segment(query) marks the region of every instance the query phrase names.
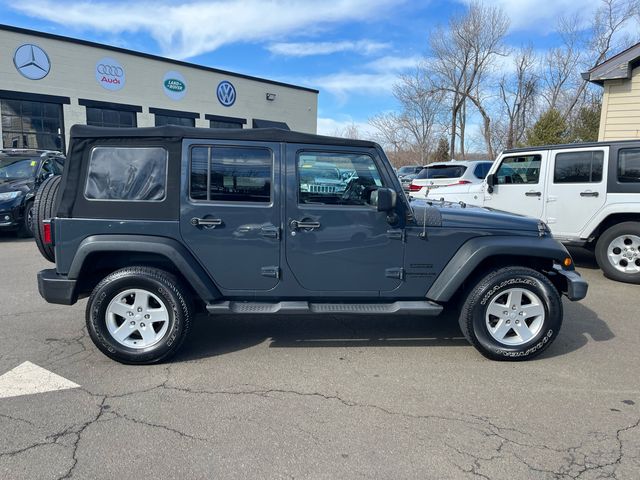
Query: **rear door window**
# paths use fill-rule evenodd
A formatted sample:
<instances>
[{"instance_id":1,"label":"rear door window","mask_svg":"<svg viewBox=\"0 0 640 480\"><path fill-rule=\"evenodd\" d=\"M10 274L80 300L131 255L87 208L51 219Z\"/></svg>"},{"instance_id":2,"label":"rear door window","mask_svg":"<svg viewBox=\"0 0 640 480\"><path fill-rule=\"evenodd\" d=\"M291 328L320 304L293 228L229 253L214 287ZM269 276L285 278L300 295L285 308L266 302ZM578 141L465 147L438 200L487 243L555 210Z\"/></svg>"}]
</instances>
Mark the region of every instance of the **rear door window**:
<instances>
[{"instance_id":1,"label":"rear door window","mask_svg":"<svg viewBox=\"0 0 640 480\"><path fill-rule=\"evenodd\" d=\"M634 149L624 149L619 151L617 170L618 181L622 183L640 183L640 151L639 147Z\"/></svg>"},{"instance_id":2,"label":"rear door window","mask_svg":"<svg viewBox=\"0 0 640 480\"><path fill-rule=\"evenodd\" d=\"M273 152L267 148L214 146L216 147L194 147L191 151L191 174L190 195L193 200L270 203L271 199L273 168Z\"/></svg>"},{"instance_id":3,"label":"rear door window","mask_svg":"<svg viewBox=\"0 0 640 480\"><path fill-rule=\"evenodd\" d=\"M554 173L554 183L598 183L602 181L604 156L604 151L583 151L577 152L558 153L555 158Z\"/></svg>"},{"instance_id":4,"label":"rear door window","mask_svg":"<svg viewBox=\"0 0 640 480\"><path fill-rule=\"evenodd\" d=\"M85 188L85 197L90 200L119 201L146 202L159 202L164 200L166 196L167 168L168 155L166 149L161 147L95 147L91 151Z\"/></svg>"}]
</instances>

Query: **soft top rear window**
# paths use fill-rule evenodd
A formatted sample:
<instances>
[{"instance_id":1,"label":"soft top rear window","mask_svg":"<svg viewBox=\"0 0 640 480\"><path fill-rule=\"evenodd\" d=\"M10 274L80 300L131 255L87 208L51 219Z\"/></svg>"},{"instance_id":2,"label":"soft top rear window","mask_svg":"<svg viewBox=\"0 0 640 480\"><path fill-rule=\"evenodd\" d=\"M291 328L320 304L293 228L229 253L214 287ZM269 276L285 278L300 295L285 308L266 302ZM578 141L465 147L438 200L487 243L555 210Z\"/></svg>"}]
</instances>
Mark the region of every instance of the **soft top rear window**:
<instances>
[{"instance_id":1,"label":"soft top rear window","mask_svg":"<svg viewBox=\"0 0 640 480\"><path fill-rule=\"evenodd\" d=\"M85 196L88 200L150 202L159 202L164 200L166 195L167 167L167 150L162 147L105 147L94 147L91 152L85 189Z\"/></svg>"},{"instance_id":2,"label":"soft top rear window","mask_svg":"<svg viewBox=\"0 0 640 480\"><path fill-rule=\"evenodd\" d=\"M429 179L452 178L457 178L462 176L465 172L467 168L466 166L458 165L433 165L425 168L421 171L417 177L419 179Z\"/></svg>"}]
</instances>

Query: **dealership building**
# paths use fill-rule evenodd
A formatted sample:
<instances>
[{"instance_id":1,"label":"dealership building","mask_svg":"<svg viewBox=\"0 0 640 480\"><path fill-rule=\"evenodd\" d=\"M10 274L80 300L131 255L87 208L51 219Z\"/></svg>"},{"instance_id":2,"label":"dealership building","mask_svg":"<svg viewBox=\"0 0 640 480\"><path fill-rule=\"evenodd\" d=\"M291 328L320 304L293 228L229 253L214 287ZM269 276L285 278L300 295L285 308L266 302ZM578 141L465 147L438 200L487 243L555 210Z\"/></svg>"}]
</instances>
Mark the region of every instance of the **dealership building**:
<instances>
[{"instance_id":1,"label":"dealership building","mask_svg":"<svg viewBox=\"0 0 640 480\"><path fill-rule=\"evenodd\" d=\"M142 127L172 124L210 128L247 128L278 127L316 134L317 122L317 90L236 73L86 41L8 26L0 25L0 148L36 148L66 151L70 127L75 124L116 127Z\"/></svg>"}]
</instances>

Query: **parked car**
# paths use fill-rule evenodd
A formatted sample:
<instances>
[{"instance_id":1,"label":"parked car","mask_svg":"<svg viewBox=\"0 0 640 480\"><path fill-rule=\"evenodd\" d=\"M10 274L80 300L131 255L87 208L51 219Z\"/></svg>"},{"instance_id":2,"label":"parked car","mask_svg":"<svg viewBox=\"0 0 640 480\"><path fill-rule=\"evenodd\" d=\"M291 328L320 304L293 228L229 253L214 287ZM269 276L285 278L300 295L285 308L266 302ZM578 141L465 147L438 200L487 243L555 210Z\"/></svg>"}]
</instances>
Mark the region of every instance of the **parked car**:
<instances>
[{"instance_id":1,"label":"parked car","mask_svg":"<svg viewBox=\"0 0 640 480\"><path fill-rule=\"evenodd\" d=\"M597 263L607 277L619 281L640 284L640 141L614 141L579 144L557 145L508 150L502 153L491 170L484 183L472 186L468 191L461 191L455 187L441 188L429 194L429 198L479 205L540 218L548 224L554 237L566 245L582 246L594 251Z\"/></svg>"},{"instance_id":2,"label":"parked car","mask_svg":"<svg viewBox=\"0 0 640 480\"><path fill-rule=\"evenodd\" d=\"M397 173L398 177L402 180L405 176L410 175L416 175L425 167L421 165L410 165L408 166L404 166L400 167L397 169Z\"/></svg>"},{"instance_id":3,"label":"parked car","mask_svg":"<svg viewBox=\"0 0 640 480\"><path fill-rule=\"evenodd\" d=\"M448 162L440 162L427 165L409 185L409 193L412 198L426 198L428 192L446 186L455 185L463 189L468 189L474 184L479 184L486 176L493 163L492 161L452 161Z\"/></svg>"},{"instance_id":4,"label":"parked car","mask_svg":"<svg viewBox=\"0 0 640 480\"><path fill-rule=\"evenodd\" d=\"M328 162L308 161L303 158L300 164L299 173L301 185L301 192L312 194L318 193L321 194L334 194L338 195L343 193L346 187L346 179L350 178L353 173L346 170L342 171L334 164Z\"/></svg>"},{"instance_id":5,"label":"parked car","mask_svg":"<svg viewBox=\"0 0 640 480\"><path fill-rule=\"evenodd\" d=\"M414 174L409 174L405 175L401 178L400 179L402 187L405 192L409 192L410 186L412 182L418 175L418 173L412 173Z\"/></svg>"},{"instance_id":6,"label":"parked car","mask_svg":"<svg viewBox=\"0 0 640 480\"><path fill-rule=\"evenodd\" d=\"M222 130L168 126L133 130L76 126L71 129L70 156L62 176L44 181L36 202L49 207L36 210L37 244L45 258L55 262L55 267L38 272L38 288L45 301L69 305L88 295L86 319L89 336L103 353L120 362L139 364L158 362L174 354L185 341L195 310L214 314L284 314L439 315L446 308L460 308L459 323L466 338L486 357L498 360L517 360L535 357L555 340L563 320L561 294L578 301L587 294L587 284L574 269L570 255L540 220L461 205L434 205L418 199L410 203L382 149L374 142L331 138L276 129ZM342 194L308 188L307 173L321 163L353 172ZM323 174L310 177L326 182L328 165L321 165Z\"/></svg>"},{"instance_id":7,"label":"parked car","mask_svg":"<svg viewBox=\"0 0 640 480\"><path fill-rule=\"evenodd\" d=\"M0 151L0 230L9 230L16 231L20 237L29 237L33 235L33 209L35 192L41 183L47 178L61 173L64 163L64 157L60 152L20 149L5 149Z\"/></svg>"}]
</instances>

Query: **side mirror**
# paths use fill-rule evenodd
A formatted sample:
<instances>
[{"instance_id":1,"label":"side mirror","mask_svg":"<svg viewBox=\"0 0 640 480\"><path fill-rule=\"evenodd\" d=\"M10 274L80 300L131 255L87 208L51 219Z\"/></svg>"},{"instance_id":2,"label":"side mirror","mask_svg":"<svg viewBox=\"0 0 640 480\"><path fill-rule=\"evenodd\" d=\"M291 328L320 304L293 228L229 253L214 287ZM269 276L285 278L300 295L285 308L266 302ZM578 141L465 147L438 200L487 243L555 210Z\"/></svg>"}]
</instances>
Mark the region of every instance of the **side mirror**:
<instances>
[{"instance_id":1,"label":"side mirror","mask_svg":"<svg viewBox=\"0 0 640 480\"><path fill-rule=\"evenodd\" d=\"M486 182L488 186L488 191L489 193L493 193L496 182L497 179L496 174L492 173L493 174L488 174L486 178Z\"/></svg>"},{"instance_id":2,"label":"side mirror","mask_svg":"<svg viewBox=\"0 0 640 480\"><path fill-rule=\"evenodd\" d=\"M397 194L393 189L381 187L371 192L370 204L376 207L378 212L391 212L396 206L397 198Z\"/></svg>"}]
</instances>

